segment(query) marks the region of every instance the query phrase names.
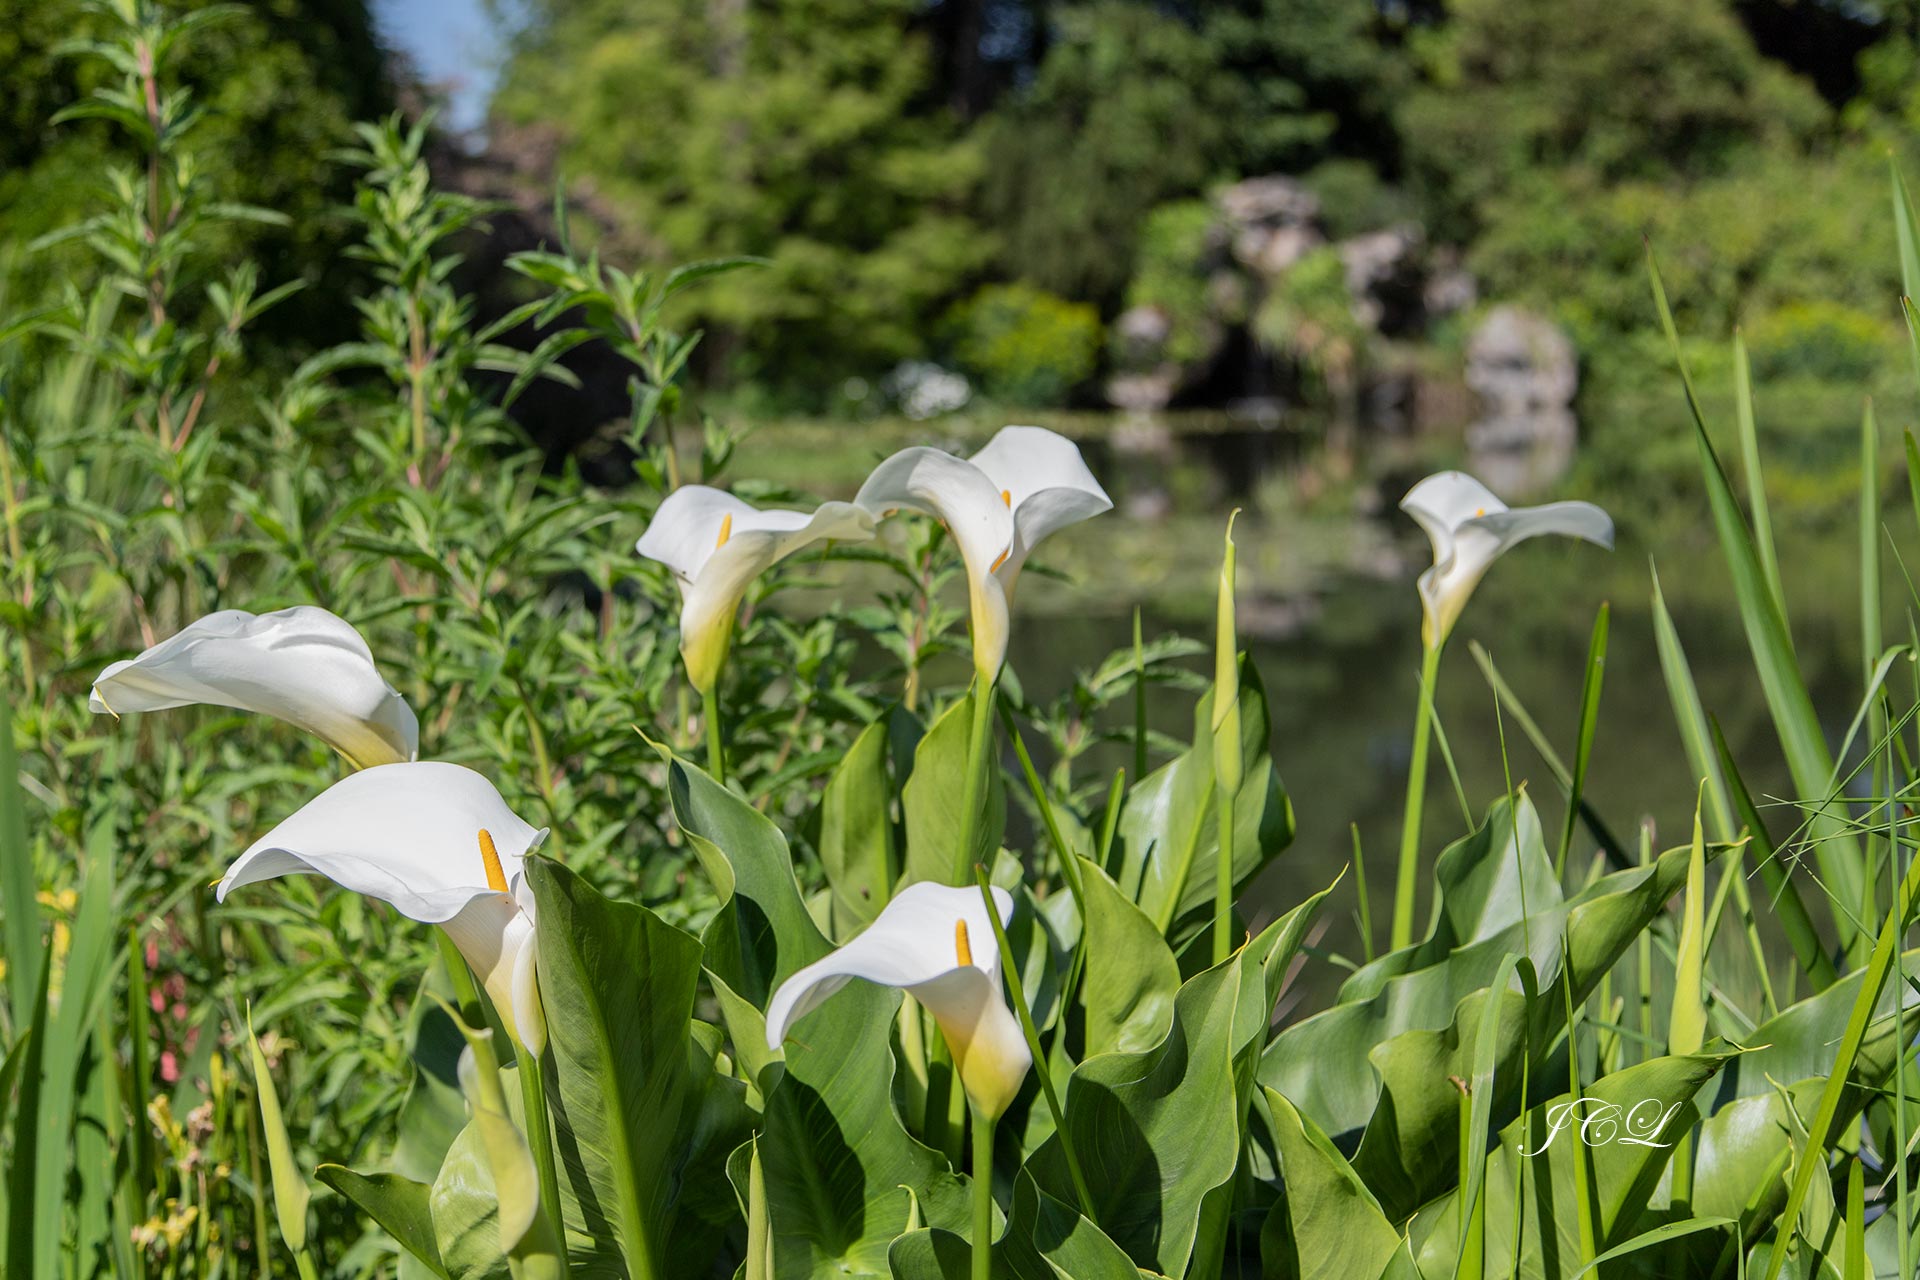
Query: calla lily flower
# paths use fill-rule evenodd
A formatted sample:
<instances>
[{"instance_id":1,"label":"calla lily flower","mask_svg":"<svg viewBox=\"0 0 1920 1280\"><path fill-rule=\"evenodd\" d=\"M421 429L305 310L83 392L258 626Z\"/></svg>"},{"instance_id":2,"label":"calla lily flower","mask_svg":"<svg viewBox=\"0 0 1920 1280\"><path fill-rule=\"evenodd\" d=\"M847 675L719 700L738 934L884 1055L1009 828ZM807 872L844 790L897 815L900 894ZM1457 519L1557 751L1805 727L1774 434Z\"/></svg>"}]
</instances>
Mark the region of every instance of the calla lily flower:
<instances>
[{"instance_id":1,"label":"calla lily flower","mask_svg":"<svg viewBox=\"0 0 1920 1280\"><path fill-rule=\"evenodd\" d=\"M413 760L418 750L418 719L403 697L381 677L365 639L348 623L323 608L298 606L262 615L232 609L209 614L132 659L111 664L93 681L90 710L114 714L159 710L201 703L266 714L314 733L356 768Z\"/></svg>"},{"instance_id":2,"label":"calla lily flower","mask_svg":"<svg viewBox=\"0 0 1920 1280\"><path fill-rule=\"evenodd\" d=\"M1613 521L1602 508L1584 501L1566 501L1513 510L1471 476L1454 470L1428 476L1407 493L1400 505L1426 532L1433 546L1434 565L1417 580L1425 614L1424 637L1429 649L1443 644L1474 589L1493 561L1515 544L1540 534L1563 534L1612 549L1614 536Z\"/></svg>"},{"instance_id":3,"label":"calla lily flower","mask_svg":"<svg viewBox=\"0 0 1920 1280\"><path fill-rule=\"evenodd\" d=\"M345 888L384 901L408 918L442 927L482 981L502 1019L517 1041L538 1055L547 1035L537 982L533 895L523 876L524 859L548 834L517 817L487 778L465 767L439 761L383 765L349 774L256 841L230 866L218 885L217 898L223 902L234 889L291 874L319 874Z\"/></svg>"},{"instance_id":4,"label":"calla lily flower","mask_svg":"<svg viewBox=\"0 0 1920 1280\"><path fill-rule=\"evenodd\" d=\"M996 1120L1016 1096L1032 1061L1019 1024L1002 993L1000 956L992 922L978 889L917 882L900 890L865 931L829 955L793 974L776 990L768 1008L766 1024L769 1047L779 1049L792 1025L856 977L906 991L934 1017L952 1054L970 1104L981 1114ZM1013 900L1005 890L995 887L991 893L1003 926L1012 916Z\"/></svg>"},{"instance_id":5,"label":"calla lily flower","mask_svg":"<svg viewBox=\"0 0 1920 1280\"><path fill-rule=\"evenodd\" d=\"M975 666L984 681L995 679L1004 660L1009 628L1009 607L1018 576L1033 548L1057 530L1110 510L1113 504L1071 440L1045 428L1008 425L970 459L964 460L932 447L912 447L893 454L872 471L854 501L878 518L902 507L942 519L961 551L968 572Z\"/></svg>"},{"instance_id":6,"label":"calla lily flower","mask_svg":"<svg viewBox=\"0 0 1920 1280\"><path fill-rule=\"evenodd\" d=\"M690 484L667 495L637 545L637 552L672 569L682 594L681 651L691 683L703 693L712 691L729 650L737 607L753 579L780 560L825 539L865 540L873 536L873 520L862 508L843 502L826 502L810 513L783 509L761 510L722 490Z\"/></svg>"}]
</instances>

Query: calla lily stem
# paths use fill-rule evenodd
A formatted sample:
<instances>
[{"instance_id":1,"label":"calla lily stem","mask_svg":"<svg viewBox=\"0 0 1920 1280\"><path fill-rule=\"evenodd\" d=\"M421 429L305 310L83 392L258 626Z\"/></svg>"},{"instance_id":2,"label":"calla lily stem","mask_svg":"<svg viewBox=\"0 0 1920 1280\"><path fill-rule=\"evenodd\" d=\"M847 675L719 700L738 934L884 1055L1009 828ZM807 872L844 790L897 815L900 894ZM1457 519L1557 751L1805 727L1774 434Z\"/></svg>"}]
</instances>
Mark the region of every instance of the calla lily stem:
<instances>
[{"instance_id":1,"label":"calla lily stem","mask_svg":"<svg viewBox=\"0 0 1920 1280\"><path fill-rule=\"evenodd\" d=\"M708 760L708 771L715 782L723 786L726 782L724 749L717 691L712 688L702 691L703 724Z\"/></svg>"},{"instance_id":2,"label":"calla lily stem","mask_svg":"<svg viewBox=\"0 0 1920 1280\"><path fill-rule=\"evenodd\" d=\"M524 1046L515 1045L518 1052L518 1077L522 1089L527 1139L532 1152L539 1181L541 1212L548 1217L560 1246L556 1253L559 1280L567 1280L570 1271L550 1120L547 1106L543 1070L539 1056Z\"/></svg>"},{"instance_id":3,"label":"calla lily stem","mask_svg":"<svg viewBox=\"0 0 1920 1280\"><path fill-rule=\"evenodd\" d=\"M972 1110L973 1186L973 1230L971 1264L971 1280L992 1280L991 1245L994 1204L992 1192L992 1178L995 1119L976 1108Z\"/></svg>"},{"instance_id":4,"label":"calla lily stem","mask_svg":"<svg viewBox=\"0 0 1920 1280\"><path fill-rule=\"evenodd\" d=\"M1238 790L1217 784L1214 789L1217 803L1217 863L1215 905L1212 938L1212 962L1216 965L1223 963L1231 953L1231 928L1233 893L1234 841L1234 811Z\"/></svg>"},{"instance_id":5,"label":"calla lily stem","mask_svg":"<svg viewBox=\"0 0 1920 1280\"><path fill-rule=\"evenodd\" d=\"M1064 1154L1082 1212L1090 1222L1094 1219L1091 1195L1070 1134L1065 1125L1063 1112L1025 995L1017 961L992 899L989 879L985 867L976 863L975 878L985 902L1013 1000L1013 1004Z\"/></svg>"},{"instance_id":6,"label":"calla lily stem","mask_svg":"<svg viewBox=\"0 0 1920 1280\"><path fill-rule=\"evenodd\" d=\"M963 884L967 876L967 869L976 859L975 845L988 790L987 770L992 751L992 717L998 682L982 676L976 679L974 687L968 760L965 775L959 839L953 884Z\"/></svg>"},{"instance_id":7,"label":"calla lily stem","mask_svg":"<svg viewBox=\"0 0 1920 1280\"><path fill-rule=\"evenodd\" d=\"M1437 642L1426 646L1423 661L1412 751L1410 762L1389 950L1398 950L1411 944L1418 864L1419 846L1429 743L1432 727L1435 688L1442 646Z\"/></svg>"}]
</instances>

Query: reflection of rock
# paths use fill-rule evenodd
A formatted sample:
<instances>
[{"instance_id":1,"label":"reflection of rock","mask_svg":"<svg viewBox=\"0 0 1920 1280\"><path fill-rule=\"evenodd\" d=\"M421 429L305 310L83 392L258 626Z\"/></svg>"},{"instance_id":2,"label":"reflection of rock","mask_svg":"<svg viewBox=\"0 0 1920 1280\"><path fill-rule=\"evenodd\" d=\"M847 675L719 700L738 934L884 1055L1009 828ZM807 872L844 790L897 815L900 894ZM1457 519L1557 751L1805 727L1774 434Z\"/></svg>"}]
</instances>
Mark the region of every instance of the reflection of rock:
<instances>
[{"instance_id":1,"label":"reflection of rock","mask_svg":"<svg viewBox=\"0 0 1920 1280\"><path fill-rule=\"evenodd\" d=\"M1493 309L1475 330L1468 343L1466 382L1482 399L1482 415L1466 431L1470 467L1496 491L1524 498L1547 488L1570 468L1577 440L1577 423L1571 407L1578 383L1577 359L1572 343L1558 326L1534 313L1504 304Z\"/></svg>"},{"instance_id":2,"label":"reflection of rock","mask_svg":"<svg viewBox=\"0 0 1920 1280\"><path fill-rule=\"evenodd\" d=\"M1571 408L1539 408L1520 416L1483 419L1467 428L1468 468L1496 492L1524 499L1547 489L1571 468L1577 440L1577 422Z\"/></svg>"},{"instance_id":3,"label":"reflection of rock","mask_svg":"<svg viewBox=\"0 0 1920 1280\"><path fill-rule=\"evenodd\" d=\"M1573 344L1559 326L1523 308L1505 304L1495 307L1475 329L1467 346L1466 383L1483 398L1490 415L1497 418L1522 416L1532 409L1565 407L1572 403L1578 384L1578 364Z\"/></svg>"},{"instance_id":4,"label":"reflection of rock","mask_svg":"<svg viewBox=\"0 0 1920 1280\"><path fill-rule=\"evenodd\" d=\"M1284 176L1273 175L1240 181L1220 192L1216 202L1227 224L1228 240L1235 260L1264 278L1277 277L1307 253L1326 242L1319 225L1320 205L1318 197L1301 182Z\"/></svg>"},{"instance_id":5,"label":"reflection of rock","mask_svg":"<svg viewBox=\"0 0 1920 1280\"><path fill-rule=\"evenodd\" d=\"M1167 358L1167 347L1172 334L1172 318L1163 306L1137 305L1121 313L1112 324L1110 341L1115 370L1106 385L1106 397L1114 407L1133 412L1150 412L1165 408L1179 387L1183 372L1177 363Z\"/></svg>"}]
</instances>

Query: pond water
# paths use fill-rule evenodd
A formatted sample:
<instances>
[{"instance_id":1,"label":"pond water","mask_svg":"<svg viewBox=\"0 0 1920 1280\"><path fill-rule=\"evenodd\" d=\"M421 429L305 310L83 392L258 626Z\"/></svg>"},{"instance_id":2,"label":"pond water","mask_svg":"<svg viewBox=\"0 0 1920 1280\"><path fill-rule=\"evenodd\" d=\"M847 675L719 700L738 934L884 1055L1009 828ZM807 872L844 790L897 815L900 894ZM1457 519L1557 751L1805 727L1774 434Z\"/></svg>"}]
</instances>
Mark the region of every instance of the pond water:
<instances>
[{"instance_id":1,"label":"pond water","mask_svg":"<svg viewBox=\"0 0 1920 1280\"><path fill-rule=\"evenodd\" d=\"M1169 628L1210 640L1213 585L1226 513L1237 506L1241 631L1269 690L1275 759L1297 812L1297 840L1242 902L1258 919L1328 884L1351 859L1354 827L1365 849L1377 943L1387 932L1420 657L1419 608L1413 580L1431 557L1423 536L1395 503L1420 474L1469 462L1458 432L1329 444L1338 434L1197 423L1065 422L1116 499L1116 512L1057 536L1041 556L1065 581L1023 580L1010 658L1030 695L1043 701L1067 686L1070 673L1130 644L1133 607L1142 608L1149 637ZM1589 498L1615 513L1619 544L1613 552L1554 538L1524 543L1495 566L1470 604L1446 652L1437 705L1468 802L1477 816L1512 782L1525 783L1553 843L1565 814L1554 776L1509 717L1503 724L1468 642L1480 643L1564 760L1572 757L1589 635L1602 602L1612 611L1605 681L1586 794L1609 828L1629 848L1643 820L1654 823L1656 849L1688 839L1695 791L1658 663L1652 627L1651 570L1655 565L1707 710L1719 719L1749 785L1781 835L1793 827L1792 793L1709 522L1686 421L1672 417L1654 435L1669 445L1656 466L1625 432L1582 449L1569 472L1524 499ZM1809 445L1768 484L1797 653L1831 741L1844 737L1864 685L1859 615L1857 438L1843 429ZM981 441L992 427L879 433L856 449L771 430L755 438L763 474L834 497L852 492L867 461L917 435L960 450ZM1884 569L1889 635L1904 630L1908 595L1898 558L1914 563L1913 511L1889 464L1881 504L1892 541ZM1436 751L1422 840L1426 861L1468 827ZM1321 946L1351 956L1360 950L1350 887L1342 887ZM1191 732L1192 694L1164 689L1151 702L1155 726L1183 738ZM1088 757L1087 782L1129 760L1128 748L1117 745ZM1583 828L1574 839L1577 865L1598 847ZM1881 456L1899 460L1899 439L1889 433ZM1115 708L1114 728L1131 716L1125 704ZM1431 897L1423 881L1421 923Z\"/></svg>"}]
</instances>

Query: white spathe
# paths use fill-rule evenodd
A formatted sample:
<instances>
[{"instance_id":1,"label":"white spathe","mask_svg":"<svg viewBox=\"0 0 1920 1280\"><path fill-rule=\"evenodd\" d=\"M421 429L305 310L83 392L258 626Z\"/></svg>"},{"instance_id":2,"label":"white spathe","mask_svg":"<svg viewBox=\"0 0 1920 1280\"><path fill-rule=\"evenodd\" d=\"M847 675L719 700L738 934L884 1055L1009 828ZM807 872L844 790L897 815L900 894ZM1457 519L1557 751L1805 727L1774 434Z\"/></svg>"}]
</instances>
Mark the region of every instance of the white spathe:
<instances>
[{"instance_id":1,"label":"white spathe","mask_svg":"<svg viewBox=\"0 0 1920 1280\"><path fill-rule=\"evenodd\" d=\"M347 775L252 844L228 869L216 889L221 902L236 888L292 874L319 874L350 890L385 901L408 918L443 928L478 975L508 1028L536 1055L545 1044L545 1024L537 986L534 899L523 875L524 858L547 836L514 813L487 778L462 766L438 761L381 765Z\"/></svg>"},{"instance_id":2,"label":"white spathe","mask_svg":"<svg viewBox=\"0 0 1920 1280\"><path fill-rule=\"evenodd\" d=\"M688 485L675 490L663 502L635 547L641 555L667 566L674 574L682 595L681 650L690 681L701 691L711 691L728 654L737 607L753 579L780 560L824 539L860 541L872 538L874 522L867 512L851 503L827 502L810 512L781 509L759 509L729 493L708 486Z\"/></svg>"},{"instance_id":3,"label":"white spathe","mask_svg":"<svg viewBox=\"0 0 1920 1280\"><path fill-rule=\"evenodd\" d=\"M1510 508L1475 478L1456 470L1425 477L1407 493L1399 505L1422 526L1432 544L1434 563L1418 580L1425 617L1424 635L1428 648L1443 644L1477 584L1495 559L1517 543L1541 534L1558 534L1578 538L1611 549L1615 538L1612 520L1602 508L1584 501L1566 501L1525 508Z\"/></svg>"},{"instance_id":4,"label":"white spathe","mask_svg":"<svg viewBox=\"0 0 1920 1280\"><path fill-rule=\"evenodd\" d=\"M933 1015L953 1056L970 1103L982 1113L997 1119L1016 1096L1032 1062L1020 1025L1002 993L1000 956L992 922L978 888L917 882L900 890L865 931L826 957L794 973L776 990L768 1007L766 1024L769 1047L779 1049L793 1025L856 977L906 991ZM1011 919L1014 901L1004 889L990 890L1002 925Z\"/></svg>"},{"instance_id":5,"label":"white spathe","mask_svg":"<svg viewBox=\"0 0 1920 1280\"><path fill-rule=\"evenodd\" d=\"M1112 509L1112 503L1071 440L1045 428L1015 425L1002 428L985 447L966 460L932 447L912 447L896 453L876 466L854 500L878 519L901 507L942 519L960 549L968 573L975 667L984 681L996 678L1004 660L1009 628L1009 607L1018 576L1033 548L1054 532Z\"/></svg>"},{"instance_id":6,"label":"white spathe","mask_svg":"<svg viewBox=\"0 0 1920 1280\"><path fill-rule=\"evenodd\" d=\"M317 735L356 768L412 760L418 752L418 723L406 700L380 675L365 639L346 621L317 606L297 606L261 615L230 609L209 614L131 659L108 665L93 682L89 707L96 713L122 714L166 709L199 703L228 707L273 716Z\"/></svg>"}]
</instances>

